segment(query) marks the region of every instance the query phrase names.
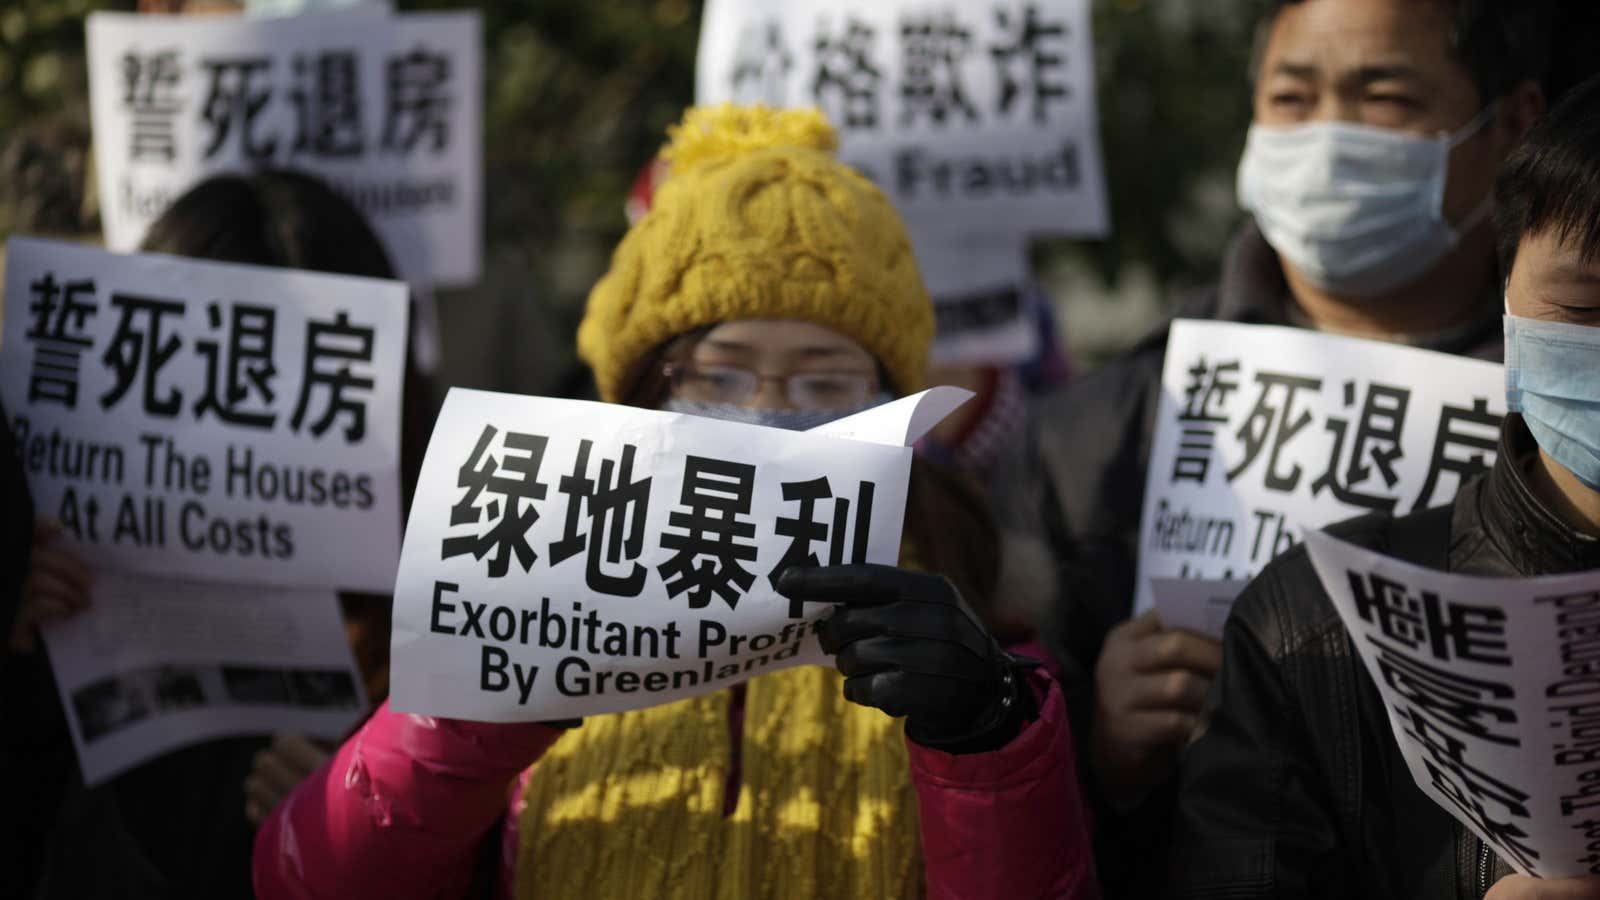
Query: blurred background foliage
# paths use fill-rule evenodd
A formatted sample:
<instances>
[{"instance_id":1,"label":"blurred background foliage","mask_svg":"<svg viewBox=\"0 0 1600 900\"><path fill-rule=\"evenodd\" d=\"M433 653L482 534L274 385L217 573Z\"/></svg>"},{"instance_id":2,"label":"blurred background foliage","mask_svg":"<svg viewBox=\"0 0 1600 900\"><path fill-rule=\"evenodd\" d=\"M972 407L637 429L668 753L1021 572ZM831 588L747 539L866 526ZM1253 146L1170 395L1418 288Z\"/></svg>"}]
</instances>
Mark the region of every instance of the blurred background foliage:
<instances>
[{"instance_id":1,"label":"blurred background foliage","mask_svg":"<svg viewBox=\"0 0 1600 900\"><path fill-rule=\"evenodd\" d=\"M400 10L478 7L486 20L486 278L476 290L442 297L447 362L467 352L453 378L459 383L524 389L561 371L571 359L528 360L517 357L570 355L570 335L584 298L626 225L622 207L630 186L692 96L701 0L502 0L475 4L448 0L399 0ZM1193 3L1186 0L1093 0L1100 117L1114 232L1106 241L1039 240L1032 251L1036 269L1059 300L1074 351L1092 360L1132 338L1155 317L1177 289L1211 277L1233 222L1232 172L1249 114L1244 74L1256 1ZM131 9L132 0L5 0L0 19L0 171L0 236L16 221L47 222L52 230L96 230L93 195L61 198L61 178L85 180L87 129L82 17L94 9ZM494 311L537 307L522 320L547 332L533 350L517 345ZM455 310L479 309L484 327L451 328ZM67 165L41 165L32 155L66 156ZM485 340L505 342L489 353L473 352Z\"/></svg>"}]
</instances>

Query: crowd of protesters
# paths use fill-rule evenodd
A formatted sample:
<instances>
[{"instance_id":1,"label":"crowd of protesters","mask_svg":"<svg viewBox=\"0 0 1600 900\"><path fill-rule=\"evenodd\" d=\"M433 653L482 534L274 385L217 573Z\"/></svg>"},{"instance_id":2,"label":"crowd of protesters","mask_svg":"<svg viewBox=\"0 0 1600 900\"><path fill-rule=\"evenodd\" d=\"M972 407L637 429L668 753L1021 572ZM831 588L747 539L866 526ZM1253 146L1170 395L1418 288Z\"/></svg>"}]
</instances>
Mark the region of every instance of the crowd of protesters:
<instances>
[{"instance_id":1,"label":"crowd of protesters","mask_svg":"<svg viewBox=\"0 0 1600 900\"><path fill-rule=\"evenodd\" d=\"M500 724L414 716L388 707L390 597L341 594L347 637L374 707L340 744L289 734L210 741L161 756L90 789L81 780L39 631L93 607L96 562L63 549L57 524L32 505L10 430L3 433L0 582L0 895L20 897L1178 897L1600 897L1600 877L1548 881L1521 875L1412 781L1376 689L1304 549L1288 550L1249 583L1218 640L1133 612L1144 496L1168 335L1165 322L1109 363L1071 376L1050 348L1029 366L941 370L930 365L935 313L902 219L880 188L838 159L835 129L814 109L691 107L667 136L646 202L590 294L574 343L592 378L575 397L799 431L953 380L975 389L976 399L917 447L899 564L793 567L775 580L780 595L834 606L818 635L833 664L776 671L688 700L580 720ZM1519 364L1493 467L1436 510L1354 520L1329 529L1352 543L1448 572L1526 577L1600 569L1600 83L1572 53L1568 5L1457 0L1276 0L1262 11L1250 71L1238 75L1254 106L1236 184L1246 218L1211 286L1181 301L1172 318L1285 326ZM268 168L204 181L176 200L148 231L141 250L233 263L394 278L389 252L361 214L314 176ZM401 427L402 492L409 504L444 384L408 359Z\"/></svg>"}]
</instances>

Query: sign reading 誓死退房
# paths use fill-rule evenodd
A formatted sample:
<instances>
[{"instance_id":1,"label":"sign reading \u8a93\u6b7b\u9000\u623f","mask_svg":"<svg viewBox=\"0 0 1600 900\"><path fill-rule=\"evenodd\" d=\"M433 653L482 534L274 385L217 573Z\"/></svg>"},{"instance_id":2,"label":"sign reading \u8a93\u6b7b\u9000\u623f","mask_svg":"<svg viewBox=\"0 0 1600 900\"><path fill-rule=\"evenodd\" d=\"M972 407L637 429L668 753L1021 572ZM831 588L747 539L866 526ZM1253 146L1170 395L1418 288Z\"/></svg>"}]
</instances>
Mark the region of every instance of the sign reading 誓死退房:
<instances>
[{"instance_id":1,"label":"sign reading \u8a93\u6b7b\u9000\u623f","mask_svg":"<svg viewBox=\"0 0 1600 900\"><path fill-rule=\"evenodd\" d=\"M191 260L161 255L121 255L73 244L13 237L6 258L0 392L38 513L61 521L68 544L93 568L214 582L387 591L400 549L399 426L407 329L407 288L400 282Z\"/></svg>"},{"instance_id":2,"label":"sign reading \u8a93\u6b7b\u9000\u623f","mask_svg":"<svg viewBox=\"0 0 1600 900\"><path fill-rule=\"evenodd\" d=\"M1412 777L1426 795L1484 841L1516 871L1546 879L1600 875L1600 738L1600 652L1594 635L1600 632L1600 572L1533 578L1488 578L1434 571L1380 555L1317 531L1305 536L1310 558L1384 702L1389 722Z\"/></svg>"},{"instance_id":3,"label":"sign reading \u8a93\u6b7b\u9000\u623f","mask_svg":"<svg viewBox=\"0 0 1600 900\"><path fill-rule=\"evenodd\" d=\"M903 217L940 317L934 357L944 363L1017 362L1037 348L1029 309L1022 302L1028 239L1037 234L1101 237L1109 228L1098 128L1089 3L1084 0L962 0L933 4L911 0L863 3L844 0L709 0L704 14L697 65L697 101L821 108L840 133L840 157L883 188Z\"/></svg>"},{"instance_id":4,"label":"sign reading \u8a93\u6b7b\u9000\u623f","mask_svg":"<svg viewBox=\"0 0 1600 900\"><path fill-rule=\"evenodd\" d=\"M798 564L897 563L913 441L970 394L942 387L803 433L620 406L454 389L448 394L431 439L407 528L395 595L391 660L393 706L398 711L485 721L536 721L624 711L710 692L778 668L825 661L814 628L828 609L793 603L774 592L773 583L784 567Z\"/></svg>"},{"instance_id":5,"label":"sign reading \u8a93\u6b7b\u9000\u623f","mask_svg":"<svg viewBox=\"0 0 1600 900\"><path fill-rule=\"evenodd\" d=\"M481 26L477 13L384 14L382 9L278 18L145 16L94 12L87 25L91 109L106 242L112 250L134 251L149 225L182 193L207 176L271 166L303 169L327 180L369 218L405 279L445 285L473 283L479 275L481 248Z\"/></svg>"},{"instance_id":6,"label":"sign reading \u8a93\u6b7b\u9000\u623f","mask_svg":"<svg viewBox=\"0 0 1600 900\"><path fill-rule=\"evenodd\" d=\"M1312 529L1372 512L1404 514L1448 502L1463 483L1493 465L1505 403L1503 368L1497 364L1398 345L1284 327L1176 320L1168 340L1141 522L1135 609L1143 611L1153 604L1152 582L1160 579L1247 580Z\"/></svg>"}]
</instances>

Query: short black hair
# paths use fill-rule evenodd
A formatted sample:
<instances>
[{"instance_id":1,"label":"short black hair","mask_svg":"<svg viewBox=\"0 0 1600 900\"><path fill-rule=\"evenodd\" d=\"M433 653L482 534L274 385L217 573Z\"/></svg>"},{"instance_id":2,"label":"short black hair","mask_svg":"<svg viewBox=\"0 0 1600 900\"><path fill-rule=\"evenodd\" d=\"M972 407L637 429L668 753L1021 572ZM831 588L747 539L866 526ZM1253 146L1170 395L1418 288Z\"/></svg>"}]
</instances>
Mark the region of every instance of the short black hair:
<instances>
[{"instance_id":1,"label":"short black hair","mask_svg":"<svg viewBox=\"0 0 1600 900\"><path fill-rule=\"evenodd\" d=\"M1450 38L1451 51L1473 80L1483 105L1499 98L1524 81L1530 80L1546 88L1550 62L1553 26L1559 4L1556 0L1434 0L1454 5ZM1279 12L1305 0L1268 0L1257 33L1257 45L1252 64L1252 75L1258 70L1268 34Z\"/></svg>"},{"instance_id":2,"label":"short black hair","mask_svg":"<svg viewBox=\"0 0 1600 900\"><path fill-rule=\"evenodd\" d=\"M385 248L360 211L319 178L289 169L265 169L244 175L220 175L205 179L177 199L146 231L140 250L220 261L394 279L395 272Z\"/></svg>"},{"instance_id":3,"label":"short black hair","mask_svg":"<svg viewBox=\"0 0 1600 900\"><path fill-rule=\"evenodd\" d=\"M1600 257L1600 76L1592 77L1568 92L1559 103L1538 120L1503 164L1495 187L1497 241L1502 273L1508 273L1522 237L1554 231L1560 241L1576 243L1586 261Z\"/></svg>"}]
</instances>

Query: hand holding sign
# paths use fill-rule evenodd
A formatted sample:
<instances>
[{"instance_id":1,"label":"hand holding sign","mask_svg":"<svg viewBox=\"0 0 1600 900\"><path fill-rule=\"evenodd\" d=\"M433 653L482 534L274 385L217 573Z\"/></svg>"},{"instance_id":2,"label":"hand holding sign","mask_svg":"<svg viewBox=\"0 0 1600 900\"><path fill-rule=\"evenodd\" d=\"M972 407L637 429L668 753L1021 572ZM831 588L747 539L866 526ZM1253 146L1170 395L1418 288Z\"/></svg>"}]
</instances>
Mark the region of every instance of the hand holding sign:
<instances>
[{"instance_id":1,"label":"hand holding sign","mask_svg":"<svg viewBox=\"0 0 1600 900\"><path fill-rule=\"evenodd\" d=\"M907 735L925 746L968 752L997 749L1017 734L1031 704L1025 688L1017 686L1013 663L951 583L941 576L880 565L865 564L822 567L790 567L778 578L777 591L794 601L836 603L834 614L819 624L818 635L823 652L834 656L835 667L846 676L845 698L907 719Z\"/></svg>"},{"instance_id":2,"label":"hand holding sign","mask_svg":"<svg viewBox=\"0 0 1600 900\"><path fill-rule=\"evenodd\" d=\"M57 539L61 530L60 524L51 519L41 519L36 526L27 575L23 586L21 606L12 627L9 646L14 652L29 653L35 648L38 628L48 623L64 619L88 607L93 578L87 567L71 552L59 546Z\"/></svg>"}]
</instances>

